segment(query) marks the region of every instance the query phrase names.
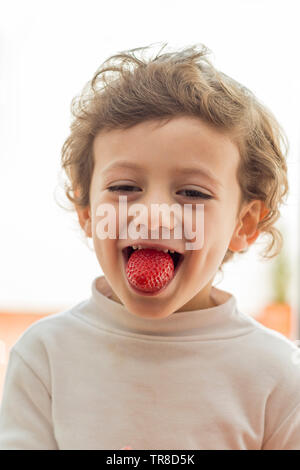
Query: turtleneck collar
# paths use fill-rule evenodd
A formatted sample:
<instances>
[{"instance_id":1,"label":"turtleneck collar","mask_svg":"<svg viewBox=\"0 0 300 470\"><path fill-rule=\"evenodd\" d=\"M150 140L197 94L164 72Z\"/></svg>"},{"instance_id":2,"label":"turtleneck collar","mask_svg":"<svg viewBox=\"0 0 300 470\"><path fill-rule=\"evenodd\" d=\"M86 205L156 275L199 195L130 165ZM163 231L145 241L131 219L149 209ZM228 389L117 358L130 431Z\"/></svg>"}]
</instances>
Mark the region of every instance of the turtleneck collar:
<instances>
[{"instance_id":1,"label":"turtleneck collar","mask_svg":"<svg viewBox=\"0 0 300 470\"><path fill-rule=\"evenodd\" d=\"M222 290L212 287L211 295L217 305L210 308L188 311L177 312L165 318L153 319L140 317L128 311L125 306L109 298L109 293L103 284L102 293L97 288L97 282L99 278L95 278L92 283L91 290L91 297L86 301L80 304L79 312L80 316L97 327L129 335L146 335L148 339L157 340L172 340L188 341L206 339L224 339L243 335L253 330L254 326L251 317L244 315L238 311L235 297L231 294Z\"/></svg>"}]
</instances>

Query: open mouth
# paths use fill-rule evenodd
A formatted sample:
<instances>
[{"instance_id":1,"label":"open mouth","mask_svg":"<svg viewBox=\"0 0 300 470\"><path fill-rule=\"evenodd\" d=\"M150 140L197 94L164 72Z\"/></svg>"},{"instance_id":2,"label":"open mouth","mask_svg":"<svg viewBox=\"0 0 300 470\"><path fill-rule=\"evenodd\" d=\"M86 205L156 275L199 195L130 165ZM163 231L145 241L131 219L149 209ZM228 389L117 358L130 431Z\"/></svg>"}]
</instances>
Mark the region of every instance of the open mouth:
<instances>
[{"instance_id":1,"label":"open mouth","mask_svg":"<svg viewBox=\"0 0 300 470\"><path fill-rule=\"evenodd\" d=\"M174 265L174 276L177 271L183 260L184 257L185 256L180 253L176 252L172 253L168 250L168 253L172 258ZM130 257L135 250L130 246L128 246L122 250L122 252L125 262L125 266L127 266L127 263Z\"/></svg>"},{"instance_id":2,"label":"open mouth","mask_svg":"<svg viewBox=\"0 0 300 470\"><path fill-rule=\"evenodd\" d=\"M168 286L173 282L176 277L184 258L184 255L175 251L172 253L168 250L169 255L171 256L174 264L174 271L172 279L163 287L157 291L151 292L142 291L136 288L132 283L128 281L127 276L126 277L128 285L133 290L138 294L146 296L154 296L158 295L167 289ZM126 273L128 261L133 252L136 251L131 247L133 246L129 246L122 249L122 253L124 262L124 268Z\"/></svg>"}]
</instances>

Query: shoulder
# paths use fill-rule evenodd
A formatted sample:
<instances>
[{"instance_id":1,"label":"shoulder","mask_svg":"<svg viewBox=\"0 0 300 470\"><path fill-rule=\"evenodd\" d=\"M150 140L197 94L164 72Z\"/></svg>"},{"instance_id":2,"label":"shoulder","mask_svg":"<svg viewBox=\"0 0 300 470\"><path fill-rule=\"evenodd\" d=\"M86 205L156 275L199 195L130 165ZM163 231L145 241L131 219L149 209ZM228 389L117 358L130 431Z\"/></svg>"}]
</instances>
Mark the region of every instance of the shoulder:
<instances>
[{"instance_id":1,"label":"shoulder","mask_svg":"<svg viewBox=\"0 0 300 470\"><path fill-rule=\"evenodd\" d=\"M256 380L263 386L266 392L265 405L265 422L264 449L294 449L299 448L300 428L300 348L298 348L296 342L289 339L279 332L270 329L257 322L257 324L252 336L252 348L255 353L256 364L255 371Z\"/></svg>"},{"instance_id":2,"label":"shoulder","mask_svg":"<svg viewBox=\"0 0 300 470\"><path fill-rule=\"evenodd\" d=\"M262 324L253 317L242 314L245 318L246 316L248 320L253 325L254 329L254 333L259 341L259 345L265 349L274 351L275 347L275 353L278 352L279 354L284 353L288 354L298 349L296 342L288 338L283 334L273 329L267 327Z\"/></svg>"},{"instance_id":3,"label":"shoulder","mask_svg":"<svg viewBox=\"0 0 300 470\"><path fill-rule=\"evenodd\" d=\"M241 314L248 323L251 323L252 327L251 333L248 337L247 346L252 349L252 353L256 359L258 369L262 367L267 370L268 374L273 375L275 380L285 380L289 382L297 381L300 386L300 348L298 348L296 341L289 339L281 333L266 327L260 323L253 317L247 315Z\"/></svg>"},{"instance_id":4,"label":"shoulder","mask_svg":"<svg viewBox=\"0 0 300 470\"><path fill-rule=\"evenodd\" d=\"M72 336L72 332L78 323L78 318L72 314L84 307L87 301L83 301L70 308L60 312L50 315L38 320L29 326L20 336L12 347L11 350L15 351L29 365L35 365L39 368L39 364L44 364L49 361L49 357L53 349L63 347L64 340L68 335Z\"/></svg>"}]
</instances>

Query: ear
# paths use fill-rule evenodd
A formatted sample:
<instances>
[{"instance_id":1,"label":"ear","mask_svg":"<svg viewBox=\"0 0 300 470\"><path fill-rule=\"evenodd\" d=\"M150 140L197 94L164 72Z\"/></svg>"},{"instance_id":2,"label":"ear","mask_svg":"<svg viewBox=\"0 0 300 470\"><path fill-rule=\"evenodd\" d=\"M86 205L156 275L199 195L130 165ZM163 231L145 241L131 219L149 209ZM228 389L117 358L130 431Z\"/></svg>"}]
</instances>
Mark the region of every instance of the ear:
<instances>
[{"instance_id":1,"label":"ear","mask_svg":"<svg viewBox=\"0 0 300 470\"><path fill-rule=\"evenodd\" d=\"M263 201L257 200L253 200L243 208L239 216L239 221L236 227L232 237L228 248L232 251L236 252L241 251L247 249L250 245L254 243L258 236L259 236L260 232L257 228L259 221L263 219L267 213L271 210L266 207Z\"/></svg>"},{"instance_id":2,"label":"ear","mask_svg":"<svg viewBox=\"0 0 300 470\"><path fill-rule=\"evenodd\" d=\"M83 208L75 205L75 207L78 217L79 222L81 227L84 231L87 237L88 237L92 238L91 221L91 217L90 206ZM78 190L73 193L77 196L78 196Z\"/></svg>"}]
</instances>

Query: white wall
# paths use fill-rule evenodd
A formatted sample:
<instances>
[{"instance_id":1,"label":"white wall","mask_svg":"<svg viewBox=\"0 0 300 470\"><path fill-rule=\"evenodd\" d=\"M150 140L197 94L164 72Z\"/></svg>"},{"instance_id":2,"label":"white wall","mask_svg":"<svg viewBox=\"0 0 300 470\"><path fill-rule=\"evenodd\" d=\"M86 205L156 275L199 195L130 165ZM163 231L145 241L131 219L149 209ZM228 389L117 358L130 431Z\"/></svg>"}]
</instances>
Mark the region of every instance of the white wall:
<instances>
[{"instance_id":1,"label":"white wall","mask_svg":"<svg viewBox=\"0 0 300 470\"><path fill-rule=\"evenodd\" d=\"M113 2L61 0L51 2L12 0L1 4L0 19L0 121L1 156L0 187L1 204L0 285L0 309L54 309L75 304L89 296L91 279L102 273L93 251L89 250L80 238L75 216L67 213L58 207L54 197L59 181L61 147L69 131L71 101L107 57L121 50L167 41L172 48L200 42L206 44L213 52L211 59L218 68L250 88L274 113L284 128L290 141L289 172L291 191L288 205L281 210L289 238L287 243L293 271L291 298L296 302L296 273L299 239L299 192L298 187L299 165L299 66L298 49L300 44L298 1L287 0L183 1L171 0L144 2L138 0ZM255 245L246 256L224 268L225 279L216 286L232 291L236 296L241 309L252 314L271 296L268 275L272 262L266 263L259 260Z\"/></svg>"}]
</instances>

